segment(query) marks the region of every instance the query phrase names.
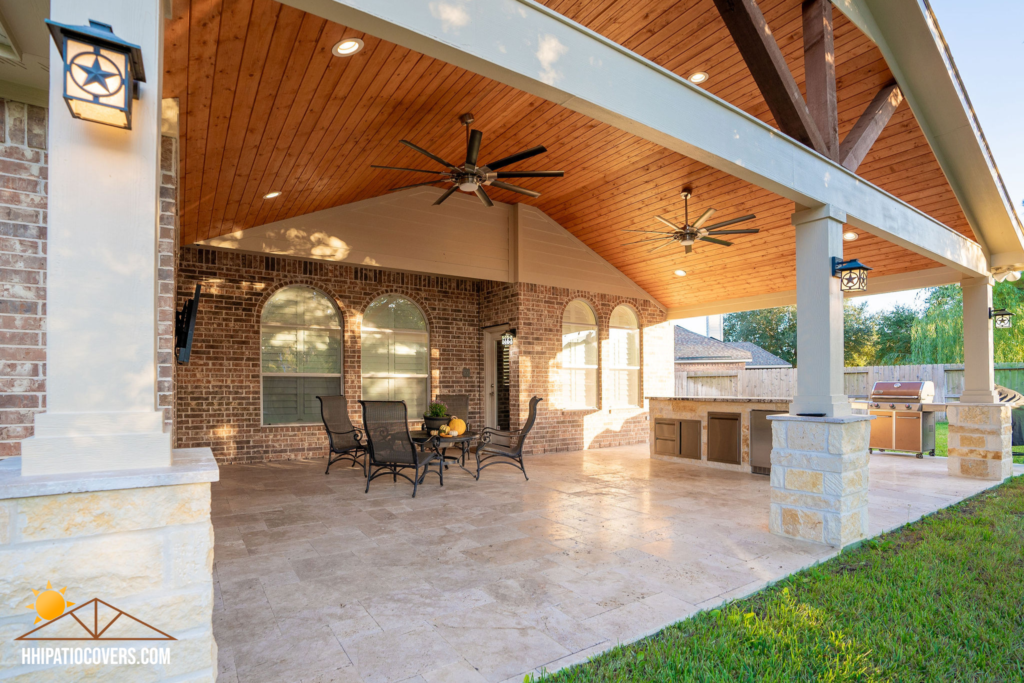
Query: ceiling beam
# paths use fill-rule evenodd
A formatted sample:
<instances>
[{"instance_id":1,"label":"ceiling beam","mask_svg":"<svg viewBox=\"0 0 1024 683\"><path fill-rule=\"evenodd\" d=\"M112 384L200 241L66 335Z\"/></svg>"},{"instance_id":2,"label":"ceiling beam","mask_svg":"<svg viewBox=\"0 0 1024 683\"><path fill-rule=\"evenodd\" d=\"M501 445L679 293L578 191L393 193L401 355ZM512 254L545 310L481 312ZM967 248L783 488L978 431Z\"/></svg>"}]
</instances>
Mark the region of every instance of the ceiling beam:
<instances>
[{"instance_id":1,"label":"ceiling beam","mask_svg":"<svg viewBox=\"0 0 1024 683\"><path fill-rule=\"evenodd\" d=\"M292 6L503 83L656 144L786 198L805 208L831 204L845 212L851 225L974 277L989 274L986 251L973 241L761 121L675 74L532 0L498 0L460 4L458 12L443 12L420 0L284 0Z\"/></svg>"},{"instance_id":2,"label":"ceiling beam","mask_svg":"<svg viewBox=\"0 0 1024 683\"><path fill-rule=\"evenodd\" d=\"M858 168L904 99L901 90L894 81L881 88L841 144L839 154L839 162L850 171L856 172Z\"/></svg>"},{"instance_id":3,"label":"ceiling beam","mask_svg":"<svg viewBox=\"0 0 1024 683\"><path fill-rule=\"evenodd\" d=\"M713 0L771 112L780 130L787 135L825 156L830 157L828 146L818 127L759 7L756 0Z\"/></svg>"},{"instance_id":4,"label":"ceiling beam","mask_svg":"<svg viewBox=\"0 0 1024 683\"><path fill-rule=\"evenodd\" d=\"M838 113L836 79L836 64L831 0L804 0L802 7L805 80L808 110L822 137L830 159L839 160Z\"/></svg>"}]
</instances>

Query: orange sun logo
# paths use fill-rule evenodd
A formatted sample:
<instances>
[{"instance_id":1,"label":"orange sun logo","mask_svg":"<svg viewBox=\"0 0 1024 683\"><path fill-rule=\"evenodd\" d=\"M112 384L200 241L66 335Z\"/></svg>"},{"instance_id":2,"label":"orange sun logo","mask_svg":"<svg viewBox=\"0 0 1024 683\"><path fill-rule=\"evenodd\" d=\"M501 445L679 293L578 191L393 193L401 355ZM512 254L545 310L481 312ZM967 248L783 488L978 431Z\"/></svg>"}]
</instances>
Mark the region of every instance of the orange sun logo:
<instances>
[{"instance_id":1,"label":"orange sun logo","mask_svg":"<svg viewBox=\"0 0 1024 683\"><path fill-rule=\"evenodd\" d=\"M34 623L38 623L44 620L49 621L63 615L66 608L76 604L67 601L64 595L67 587L62 588L58 591L52 588L50 581L48 581L44 590L40 591L32 589L36 599L35 603L25 606L36 611L37 617Z\"/></svg>"}]
</instances>

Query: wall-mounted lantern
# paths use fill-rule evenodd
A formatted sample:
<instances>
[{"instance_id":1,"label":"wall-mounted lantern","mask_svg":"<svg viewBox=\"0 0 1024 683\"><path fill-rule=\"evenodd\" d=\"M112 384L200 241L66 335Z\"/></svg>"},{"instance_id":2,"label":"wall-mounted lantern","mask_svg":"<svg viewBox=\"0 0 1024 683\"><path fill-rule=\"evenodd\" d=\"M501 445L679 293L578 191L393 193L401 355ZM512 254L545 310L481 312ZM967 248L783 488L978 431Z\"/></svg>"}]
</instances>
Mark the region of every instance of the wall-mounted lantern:
<instances>
[{"instance_id":1,"label":"wall-mounted lantern","mask_svg":"<svg viewBox=\"0 0 1024 683\"><path fill-rule=\"evenodd\" d=\"M64 62L63 77L63 96L73 117L124 129L131 129L132 99L138 99L139 83L145 81L141 48L114 35L110 25L90 19L90 26L73 26L45 20Z\"/></svg>"},{"instance_id":2,"label":"wall-mounted lantern","mask_svg":"<svg viewBox=\"0 0 1024 683\"><path fill-rule=\"evenodd\" d=\"M509 329L503 333L501 337L501 341L502 345L507 347L512 346L516 337L516 329Z\"/></svg>"},{"instance_id":3,"label":"wall-mounted lantern","mask_svg":"<svg viewBox=\"0 0 1024 683\"><path fill-rule=\"evenodd\" d=\"M1005 309L990 309L989 314L989 318L995 320L995 328L1000 329L1010 329L1012 326L1012 318L1015 314Z\"/></svg>"},{"instance_id":4,"label":"wall-mounted lantern","mask_svg":"<svg viewBox=\"0 0 1024 683\"><path fill-rule=\"evenodd\" d=\"M845 292L849 291L854 292L858 292L867 291L867 273L872 269L862 264L856 259L845 261L836 257L832 257L832 276L840 279L840 289Z\"/></svg>"}]
</instances>

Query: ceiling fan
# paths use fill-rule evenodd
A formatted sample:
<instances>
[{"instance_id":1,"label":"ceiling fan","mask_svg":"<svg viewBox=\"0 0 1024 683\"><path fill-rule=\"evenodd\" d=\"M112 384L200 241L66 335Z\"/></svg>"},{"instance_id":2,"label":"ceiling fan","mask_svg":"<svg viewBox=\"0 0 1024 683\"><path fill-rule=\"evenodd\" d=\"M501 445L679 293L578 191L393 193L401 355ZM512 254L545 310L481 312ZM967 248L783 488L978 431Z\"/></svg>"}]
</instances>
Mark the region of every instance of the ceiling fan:
<instances>
[{"instance_id":1,"label":"ceiling fan","mask_svg":"<svg viewBox=\"0 0 1024 683\"><path fill-rule=\"evenodd\" d=\"M625 229L624 232L638 232L654 236L626 244L628 245L661 242L647 252L650 253L674 243L684 245L686 254L692 253L695 241L704 241L723 246L732 246L733 243L717 238L722 235L749 234L759 233L759 229L721 230L723 228L757 218L752 214L728 220L705 227L705 222L716 212L714 208L706 209L696 221L691 225L688 218L688 200L692 195L692 188L684 188L681 195L684 200L685 221L683 226L679 226L661 216L654 217L673 230L669 232Z\"/></svg>"},{"instance_id":2,"label":"ceiling fan","mask_svg":"<svg viewBox=\"0 0 1024 683\"><path fill-rule=\"evenodd\" d=\"M469 193L475 193L486 207L494 205L484 189L484 185L498 188L537 198L541 193L503 182L502 178L531 178L564 177L564 171L497 171L499 169L546 152L545 146L537 146L481 166L477 165L483 137L483 132L471 128L474 118L471 112L460 116L460 122L466 127L467 139L467 150L464 165L457 166L404 139L399 142L426 156L445 167L444 171L375 165L371 168L431 173L442 177L432 181L393 188L388 191L393 191L442 183L454 183L451 187L434 202L435 206L441 204L457 190Z\"/></svg>"}]
</instances>

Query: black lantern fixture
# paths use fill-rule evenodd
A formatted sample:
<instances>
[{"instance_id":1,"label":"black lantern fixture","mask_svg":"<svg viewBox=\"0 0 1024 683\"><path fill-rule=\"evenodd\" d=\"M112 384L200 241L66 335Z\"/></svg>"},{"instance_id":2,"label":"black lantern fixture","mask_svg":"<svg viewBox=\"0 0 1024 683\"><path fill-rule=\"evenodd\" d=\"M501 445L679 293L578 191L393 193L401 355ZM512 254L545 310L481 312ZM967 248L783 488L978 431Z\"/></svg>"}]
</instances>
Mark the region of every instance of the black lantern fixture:
<instances>
[{"instance_id":1,"label":"black lantern fixture","mask_svg":"<svg viewBox=\"0 0 1024 683\"><path fill-rule=\"evenodd\" d=\"M73 26L45 20L64 62L63 79L63 96L73 117L123 129L131 130L132 100L139 97L139 83L145 81L141 48L114 35L110 25L90 19L90 26Z\"/></svg>"},{"instance_id":2,"label":"black lantern fixture","mask_svg":"<svg viewBox=\"0 0 1024 683\"><path fill-rule=\"evenodd\" d=\"M516 329L509 329L503 333L501 337L501 341L502 345L507 347L512 346L516 337Z\"/></svg>"},{"instance_id":3,"label":"black lantern fixture","mask_svg":"<svg viewBox=\"0 0 1024 683\"><path fill-rule=\"evenodd\" d=\"M840 279L840 287L841 291L862 292L867 290L867 273L872 269L862 264L856 259L845 261L836 257L832 257L832 276Z\"/></svg>"},{"instance_id":4,"label":"black lantern fixture","mask_svg":"<svg viewBox=\"0 0 1024 683\"><path fill-rule=\"evenodd\" d=\"M1012 318L1015 314L1005 309L996 309L994 310L990 308L989 314L989 318L995 320L995 328L1000 329L1010 329L1012 326Z\"/></svg>"}]
</instances>

